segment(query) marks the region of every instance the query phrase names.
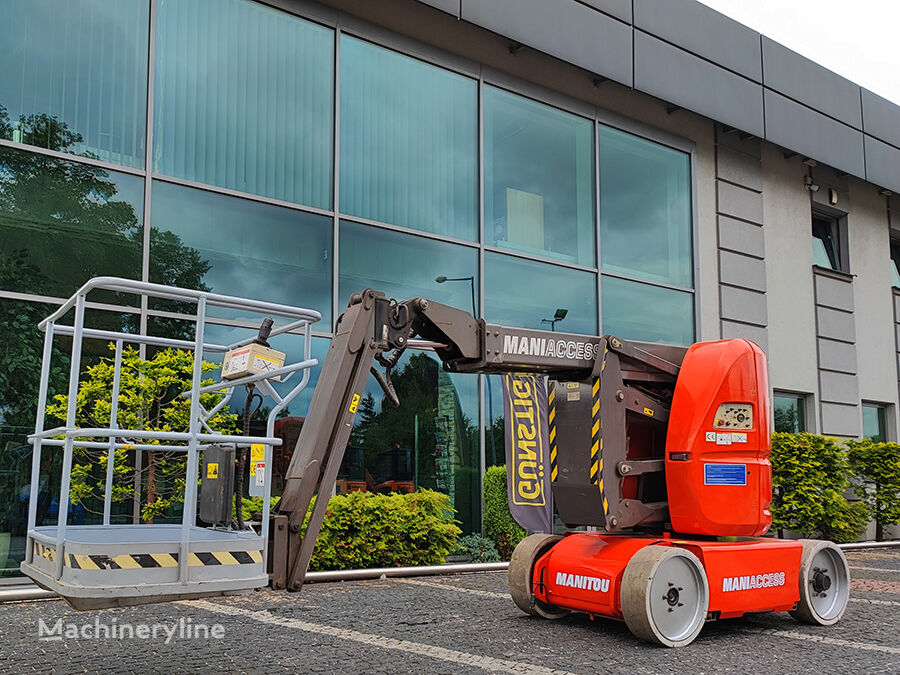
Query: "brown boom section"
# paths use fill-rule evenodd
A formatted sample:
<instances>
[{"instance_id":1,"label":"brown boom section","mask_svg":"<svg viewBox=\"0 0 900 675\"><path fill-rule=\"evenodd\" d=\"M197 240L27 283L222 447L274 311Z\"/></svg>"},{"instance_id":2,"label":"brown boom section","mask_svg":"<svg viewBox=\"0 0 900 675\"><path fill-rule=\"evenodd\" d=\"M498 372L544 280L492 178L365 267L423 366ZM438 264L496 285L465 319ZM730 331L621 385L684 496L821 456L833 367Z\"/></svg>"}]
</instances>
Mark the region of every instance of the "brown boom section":
<instances>
[{"instance_id":1,"label":"brown boom section","mask_svg":"<svg viewBox=\"0 0 900 675\"><path fill-rule=\"evenodd\" d=\"M272 516L270 552L272 586L296 591L301 589L329 500L317 499L304 530L303 525L314 495L331 495L369 374L373 373L389 399L399 406L391 381L391 371L414 338L430 341L447 371L472 373L521 372L549 375L553 381L578 383L585 396L556 396L560 420L567 420L552 453L559 469L552 486L562 520L568 525L597 525L611 531L661 521L666 517L665 495L654 488L662 476L662 445L671 394L685 348L624 341L612 336L588 336L499 326L476 319L466 312L421 298L398 302L369 289L354 295L339 320L285 478L284 493ZM639 440L639 451L631 452L632 436ZM567 407L568 402L577 400L587 404ZM381 373L372 366L377 362L384 369Z\"/></svg>"}]
</instances>

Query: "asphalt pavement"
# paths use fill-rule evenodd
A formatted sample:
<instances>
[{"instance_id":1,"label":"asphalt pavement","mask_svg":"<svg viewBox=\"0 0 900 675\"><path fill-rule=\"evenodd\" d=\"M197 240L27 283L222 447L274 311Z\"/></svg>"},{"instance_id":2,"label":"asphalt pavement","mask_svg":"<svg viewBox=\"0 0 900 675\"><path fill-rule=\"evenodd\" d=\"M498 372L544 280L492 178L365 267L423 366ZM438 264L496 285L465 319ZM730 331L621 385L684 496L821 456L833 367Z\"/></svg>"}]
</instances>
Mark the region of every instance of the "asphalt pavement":
<instances>
[{"instance_id":1,"label":"asphalt pavement","mask_svg":"<svg viewBox=\"0 0 900 675\"><path fill-rule=\"evenodd\" d=\"M708 623L694 643L682 649L657 648L636 640L622 623L576 615L552 622L522 614L507 596L505 572L351 582L308 584L299 595L265 590L246 595L78 613L57 599L0 605L0 673L47 672L98 672L169 673L177 672L460 673L504 672L543 675L550 673L802 673L900 673L900 548L847 553L853 577L851 599L845 616L837 625L825 628L802 625L786 614L768 614Z\"/></svg>"}]
</instances>

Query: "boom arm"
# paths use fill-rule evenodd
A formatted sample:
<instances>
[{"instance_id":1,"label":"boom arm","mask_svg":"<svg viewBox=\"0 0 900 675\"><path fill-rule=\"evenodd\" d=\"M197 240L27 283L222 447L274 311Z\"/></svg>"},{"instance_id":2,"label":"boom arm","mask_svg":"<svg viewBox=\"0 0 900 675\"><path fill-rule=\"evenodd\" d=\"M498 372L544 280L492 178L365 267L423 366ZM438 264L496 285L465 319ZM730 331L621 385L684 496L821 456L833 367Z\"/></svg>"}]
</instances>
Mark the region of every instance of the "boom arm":
<instances>
[{"instance_id":1,"label":"boom arm","mask_svg":"<svg viewBox=\"0 0 900 675\"><path fill-rule=\"evenodd\" d=\"M615 369L617 382L602 405L622 409L622 456L624 460L624 409L638 408L663 421L666 413L661 404L643 389L626 386L621 376L648 386L673 385L685 349L623 342L613 337L587 336L505 327L477 320L466 312L421 298L398 302L388 299L382 293L370 289L352 295L347 309L340 317L285 478L285 487L275 515L288 528L286 579L272 584L285 584L289 590L300 590L327 507L328 498L335 483L361 396L371 371L395 406L399 404L391 382L391 370L415 338L429 342L448 371L473 373L490 372L525 372L546 374L558 380L587 381L598 378L609 362L627 361L630 370ZM301 528L315 493L324 497L316 500L304 533ZM610 529L617 526L615 517L610 520L604 510L601 524ZM383 376L372 366L375 360L385 368ZM278 526L270 529L278 537ZM650 516L636 508L645 519ZM277 544L273 555L279 556Z\"/></svg>"}]
</instances>

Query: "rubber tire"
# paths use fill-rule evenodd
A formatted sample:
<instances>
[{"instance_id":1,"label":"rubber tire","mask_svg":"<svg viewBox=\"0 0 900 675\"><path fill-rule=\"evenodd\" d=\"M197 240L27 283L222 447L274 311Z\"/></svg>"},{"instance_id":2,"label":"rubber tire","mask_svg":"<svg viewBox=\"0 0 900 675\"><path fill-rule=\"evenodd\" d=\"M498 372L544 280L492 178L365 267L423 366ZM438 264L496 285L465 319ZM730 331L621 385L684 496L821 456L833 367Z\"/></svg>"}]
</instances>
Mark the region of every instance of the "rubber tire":
<instances>
[{"instance_id":1,"label":"rubber tire","mask_svg":"<svg viewBox=\"0 0 900 675\"><path fill-rule=\"evenodd\" d=\"M536 561L563 538L559 535L533 534L522 540L515 548L508 567L508 583L510 594L516 605L524 612L528 614L552 620L563 618L571 612L549 605L533 597L532 592L532 574Z\"/></svg>"},{"instance_id":2,"label":"rubber tire","mask_svg":"<svg viewBox=\"0 0 900 675\"><path fill-rule=\"evenodd\" d=\"M640 639L653 644L668 647L681 647L690 644L700 632L705 622L709 604L709 588L705 570L697 556L687 550L669 546L650 545L638 551L631 559L624 570L620 592L620 600L625 623L633 634ZM676 641L664 635L657 626L652 617L650 605L650 588L656 574L662 563L675 556L684 558L695 567L701 580L700 596L696 622L689 634Z\"/></svg>"},{"instance_id":3,"label":"rubber tire","mask_svg":"<svg viewBox=\"0 0 900 675\"><path fill-rule=\"evenodd\" d=\"M791 616L803 623L822 626L829 626L835 624L843 616L849 600L850 588L850 576L848 564L842 550L830 540L799 540L803 545L803 549L799 573L799 582L800 600L795 610L790 611ZM837 613L828 618L822 617L812 604L811 590L809 582L811 568L814 559L819 552L828 548L835 554L843 567L843 572L846 583L846 588L840 591L844 595L842 605Z\"/></svg>"}]
</instances>

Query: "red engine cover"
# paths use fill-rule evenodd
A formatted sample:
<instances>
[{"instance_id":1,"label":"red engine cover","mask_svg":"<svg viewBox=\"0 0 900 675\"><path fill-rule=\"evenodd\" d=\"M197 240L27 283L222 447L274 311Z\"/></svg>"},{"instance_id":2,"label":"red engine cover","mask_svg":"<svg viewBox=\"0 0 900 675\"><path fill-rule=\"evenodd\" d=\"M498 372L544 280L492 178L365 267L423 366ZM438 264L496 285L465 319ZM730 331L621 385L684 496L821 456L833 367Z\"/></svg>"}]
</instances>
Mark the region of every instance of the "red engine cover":
<instances>
[{"instance_id":1,"label":"red engine cover","mask_svg":"<svg viewBox=\"0 0 900 675\"><path fill-rule=\"evenodd\" d=\"M764 534L771 525L771 494L770 435L768 385L765 353L755 344L745 338L693 344L686 354L676 383L667 431L665 469L670 518L673 530L682 534L753 536Z\"/></svg>"}]
</instances>

